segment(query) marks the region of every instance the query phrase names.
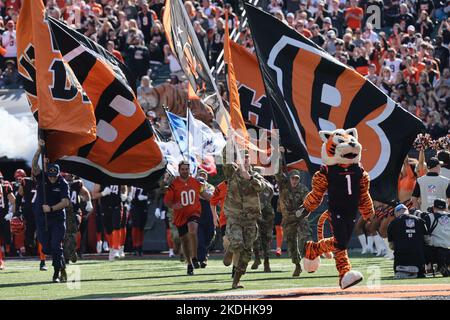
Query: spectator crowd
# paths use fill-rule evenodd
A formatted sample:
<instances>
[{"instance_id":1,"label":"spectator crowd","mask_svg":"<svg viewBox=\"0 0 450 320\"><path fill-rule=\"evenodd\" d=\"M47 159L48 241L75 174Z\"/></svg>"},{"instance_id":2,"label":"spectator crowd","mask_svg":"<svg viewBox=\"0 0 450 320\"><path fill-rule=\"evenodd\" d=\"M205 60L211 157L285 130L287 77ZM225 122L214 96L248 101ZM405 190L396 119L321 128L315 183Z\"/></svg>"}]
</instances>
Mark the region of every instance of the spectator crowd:
<instances>
[{"instance_id":1,"label":"spectator crowd","mask_svg":"<svg viewBox=\"0 0 450 320\"><path fill-rule=\"evenodd\" d=\"M337 59L351 67L369 79L394 100L425 123L428 132L434 140L449 133L450 107L450 16L450 1L442 0L295 0L259 0L257 5L273 15L321 47ZM177 83L183 79L181 68L167 43L162 22L165 0L47 0L46 5L50 16L63 20L69 25L106 48L127 65L136 74L138 86L143 81L140 93L147 92L160 66L167 66L172 76L171 83ZM186 10L193 24L197 37L211 67L218 63L224 40L225 10L229 13L228 22L230 27L239 31L237 42L244 46L250 51L254 50L250 30L242 24L242 8L238 0L211 0L191 1L184 1ZM20 9L20 0L0 0L0 88L6 89L22 87L17 70L16 23Z\"/></svg>"}]
</instances>

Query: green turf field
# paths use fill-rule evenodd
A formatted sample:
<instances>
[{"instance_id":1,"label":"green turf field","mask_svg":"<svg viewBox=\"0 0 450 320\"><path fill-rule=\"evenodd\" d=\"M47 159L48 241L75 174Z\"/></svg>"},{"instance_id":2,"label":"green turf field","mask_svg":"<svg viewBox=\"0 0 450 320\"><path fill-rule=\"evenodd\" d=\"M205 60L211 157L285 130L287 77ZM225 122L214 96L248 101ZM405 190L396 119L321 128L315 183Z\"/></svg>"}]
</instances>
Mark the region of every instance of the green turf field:
<instances>
[{"instance_id":1,"label":"green turf field","mask_svg":"<svg viewBox=\"0 0 450 320\"><path fill-rule=\"evenodd\" d=\"M195 276L187 276L185 266L175 258L170 259L166 256L159 255L140 258L128 257L123 260L108 262L104 256L96 260L82 260L68 267L68 275L75 278L79 277L79 282L55 284L51 282L52 270L44 272L38 270L39 261L35 260L6 260L6 270L0 271L0 285L1 299L102 299L131 297L143 295L152 295L159 296L181 294L213 294L231 292L231 269L223 266L220 255L215 255L211 257L207 268L195 270ZM300 278L291 278L293 266L285 253L282 257L271 259L272 273L263 273L261 265L259 270L249 270L243 277L241 281L246 290L276 289L310 287L337 286L337 279L334 260L322 260L322 265L318 272L312 274L302 273ZM444 278L439 275L434 278L426 279L402 280L392 280L392 261L381 258L351 254L353 268L363 272L365 279L359 286L376 285L379 280L381 285L385 284L450 283L450 278ZM49 268L52 262L47 262Z\"/></svg>"}]
</instances>

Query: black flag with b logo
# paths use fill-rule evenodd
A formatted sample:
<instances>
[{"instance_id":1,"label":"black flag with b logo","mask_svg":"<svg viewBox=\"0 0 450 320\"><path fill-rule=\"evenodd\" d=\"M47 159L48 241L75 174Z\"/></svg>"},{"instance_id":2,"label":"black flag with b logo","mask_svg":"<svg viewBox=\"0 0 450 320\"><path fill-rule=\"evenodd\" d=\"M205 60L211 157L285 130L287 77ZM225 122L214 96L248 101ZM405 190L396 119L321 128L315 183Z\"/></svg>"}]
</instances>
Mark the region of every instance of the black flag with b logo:
<instances>
[{"instance_id":1,"label":"black flag with b logo","mask_svg":"<svg viewBox=\"0 0 450 320\"><path fill-rule=\"evenodd\" d=\"M397 180L403 161L415 138L423 127L423 122L399 106L372 83L352 69L338 61L312 42L274 17L250 5L245 4L246 10L265 87L272 109L274 120L280 131L281 144L295 153L298 158L307 161L309 172L315 172L321 164L321 148L322 142L319 136L319 130L328 130L354 128L358 129L359 141L363 145L362 155L362 165L371 177L371 194L375 200L386 202L395 200L397 192Z\"/></svg>"}]
</instances>

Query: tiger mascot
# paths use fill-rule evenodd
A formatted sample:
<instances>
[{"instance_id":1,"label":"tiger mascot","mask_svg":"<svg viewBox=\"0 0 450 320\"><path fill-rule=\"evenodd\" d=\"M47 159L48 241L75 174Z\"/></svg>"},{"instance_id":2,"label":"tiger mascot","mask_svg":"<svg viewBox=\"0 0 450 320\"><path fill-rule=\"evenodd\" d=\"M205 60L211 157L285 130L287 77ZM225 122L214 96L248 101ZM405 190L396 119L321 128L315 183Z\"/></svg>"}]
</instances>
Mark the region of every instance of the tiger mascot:
<instances>
[{"instance_id":1,"label":"tiger mascot","mask_svg":"<svg viewBox=\"0 0 450 320\"><path fill-rule=\"evenodd\" d=\"M191 100L189 103L187 87L181 83L176 85L168 83L163 83L163 84L153 87L149 92L146 98L148 103L146 112L152 110L156 113L157 117L165 117L165 113L162 106L168 107L168 111L185 118L187 109L189 106L196 119L203 121L206 125L211 125L214 115L211 107L203 103L199 100Z\"/></svg>"},{"instance_id":2,"label":"tiger mascot","mask_svg":"<svg viewBox=\"0 0 450 320\"><path fill-rule=\"evenodd\" d=\"M312 179L312 190L306 197L297 215L306 217L321 204L324 194L328 191L328 209L322 220L329 219L333 233L332 237L323 239L317 242L309 241L305 244L303 255L304 269L308 272L314 272L320 267L320 255L332 252L334 257L339 277L339 284L342 289L346 289L362 281L363 277L360 272L352 270L347 251L347 247L352 234L358 209L365 220L369 219L374 213L373 203L369 193L370 179L368 173L360 166L361 151L362 147L358 140L357 130L353 128L348 130L340 129L333 131L320 131L319 134L323 142L321 153L323 164L319 171L315 173Z\"/></svg>"}]
</instances>

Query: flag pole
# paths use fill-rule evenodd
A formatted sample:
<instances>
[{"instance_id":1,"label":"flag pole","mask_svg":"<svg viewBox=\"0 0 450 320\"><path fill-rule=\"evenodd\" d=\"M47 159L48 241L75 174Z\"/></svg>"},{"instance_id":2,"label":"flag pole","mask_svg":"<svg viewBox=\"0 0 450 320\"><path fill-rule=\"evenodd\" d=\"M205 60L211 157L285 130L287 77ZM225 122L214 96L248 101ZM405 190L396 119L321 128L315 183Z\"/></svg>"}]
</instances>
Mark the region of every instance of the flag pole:
<instances>
[{"instance_id":1,"label":"flag pole","mask_svg":"<svg viewBox=\"0 0 450 320\"><path fill-rule=\"evenodd\" d=\"M186 126L187 134L187 152L189 167L190 169L190 126L191 126L189 114L190 110L189 106L190 104L190 100L188 100L188 106L186 111L187 127Z\"/></svg>"},{"instance_id":2,"label":"flag pole","mask_svg":"<svg viewBox=\"0 0 450 320\"><path fill-rule=\"evenodd\" d=\"M46 183L46 178L47 168L45 163L46 153L46 145L44 144L41 148L41 161L42 169L41 182L43 189L43 204L47 206ZM39 128L38 129L38 140L43 140L45 143L45 133L43 129ZM47 213L44 212L44 216L45 230L47 233L48 229L48 220Z\"/></svg>"},{"instance_id":3,"label":"flag pole","mask_svg":"<svg viewBox=\"0 0 450 320\"><path fill-rule=\"evenodd\" d=\"M169 127L171 131L172 136L176 143L184 159L185 159L185 157L184 153L181 148L181 147L178 142L178 141L175 136L173 132L174 131L172 127L171 122L169 120L168 109L167 107L163 105L162 107L165 112L167 119L168 119Z\"/></svg>"}]
</instances>

